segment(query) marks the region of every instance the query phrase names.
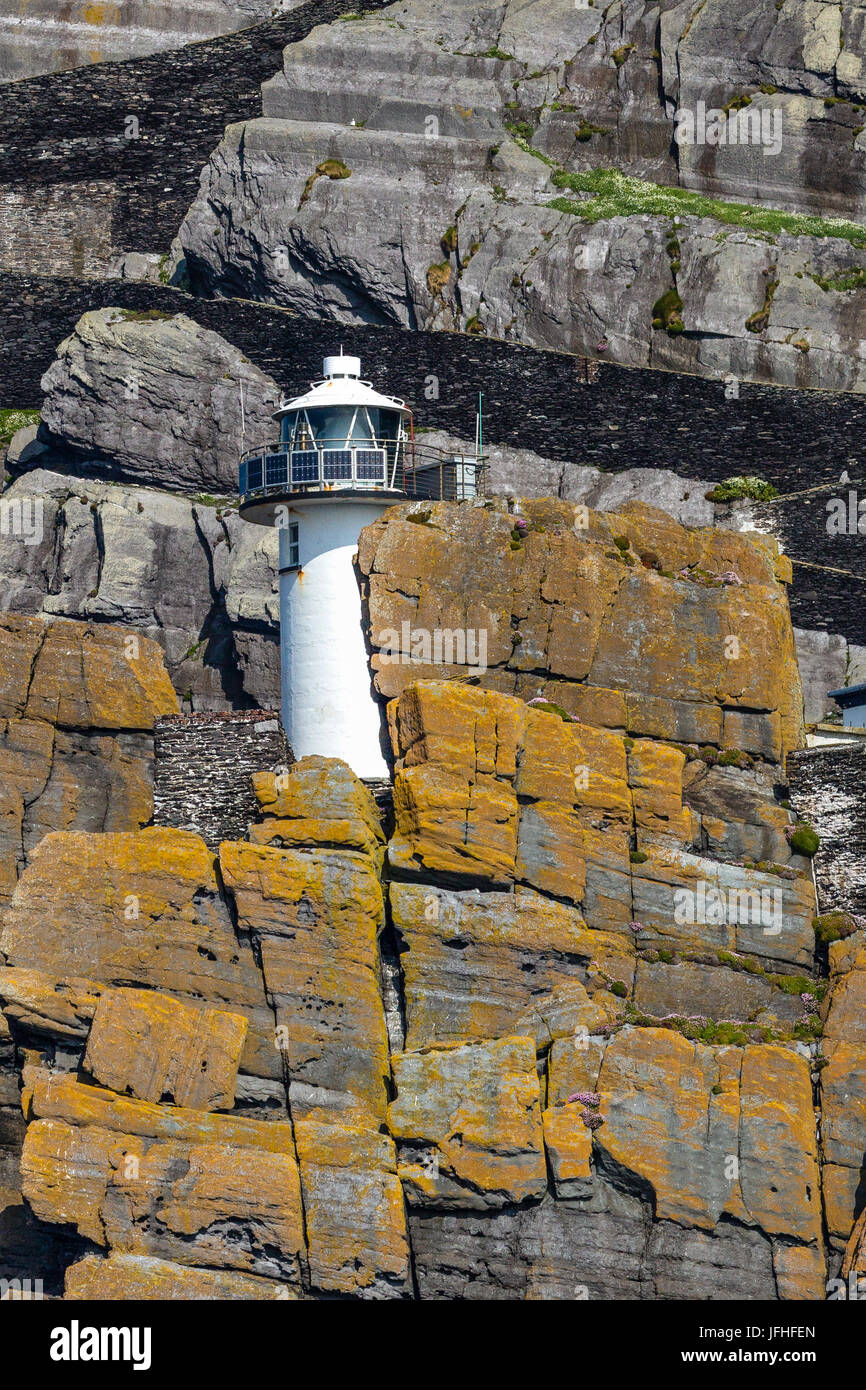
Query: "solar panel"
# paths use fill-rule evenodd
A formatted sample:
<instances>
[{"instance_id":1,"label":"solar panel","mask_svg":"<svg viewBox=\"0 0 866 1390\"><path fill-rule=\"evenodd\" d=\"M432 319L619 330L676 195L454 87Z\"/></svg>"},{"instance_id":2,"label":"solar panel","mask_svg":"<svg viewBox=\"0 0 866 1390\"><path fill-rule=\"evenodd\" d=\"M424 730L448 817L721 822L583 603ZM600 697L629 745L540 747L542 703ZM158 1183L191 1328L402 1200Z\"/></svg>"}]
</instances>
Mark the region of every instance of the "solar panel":
<instances>
[{"instance_id":1,"label":"solar panel","mask_svg":"<svg viewBox=\"0 0 866 1390\"><path fill-rule=\"evenodd\" d=\"M247 467L248 490L252 491L261 488L262 484L262 457L248 460Z\"/></svg>"},{"instance_id":2,"label":"solar panel","mask_svg":"<svg viewBox=\"0 0 866 1390\"><path fill-rule=\"evenodd\" d=\"M319 469L318 450L307 450L305 451L293 451L292 456L292 484L302 483L319 482Z\"/></svg>"},{"instance_id":3,"label":"solar panel","mask_svg":"<svg viewBox=\"0 0 866 1390\"><path fill-rule=\"evenodd\" d=\"M287 481L287 458L284 453L270 454L265 457L265 478L267 486L285 485Z\"/></svg>"},{"instance_id":4,"label":"solar panel","mask_svg":"<svg viewBox=\"0 0 866 1390\"><path fill-rule=\"evenodd\" d=\"M356 455L356 475L359 480L380 482L384 481L385 463L385 450L357 450Z\"/></svg>"},{"instance_id":5,"label":"solar panel","mask_svg":"<svg viewBox=\"0 0 866 1390\"><path fill-rule=\"evenodd\" d=\"M241 462L239 466L239 494L242 495L247 491L247 466L246 462Z\"/></svg>"},{"instance_id":6,"label":"solar panel","mask_svg":"<svg viewBox=\"0 0 866 1390\"><path fill-rule=\"evenodd\" d=\"M352 480L352 455L350 450L332 450L323 450L323 477L325 481Z\"/></svg>"}]
</instances>

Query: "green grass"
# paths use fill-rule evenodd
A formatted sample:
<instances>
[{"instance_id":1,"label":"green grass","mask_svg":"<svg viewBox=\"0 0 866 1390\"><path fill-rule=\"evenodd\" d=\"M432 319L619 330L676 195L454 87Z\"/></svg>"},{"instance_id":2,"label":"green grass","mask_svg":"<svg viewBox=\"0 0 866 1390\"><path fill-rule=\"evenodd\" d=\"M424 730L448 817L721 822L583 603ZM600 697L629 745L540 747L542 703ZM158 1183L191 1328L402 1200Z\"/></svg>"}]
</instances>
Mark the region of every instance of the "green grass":
<instances>
[{"instance_id":1,"label":"green grass","mask_svg":"<svg viewBox=\"0 0 866 1390\"><path fill-rule=\"evenodd\" d=\"M556 188L592 195L582 202L560 197L547 204L555 209L576 215L592 223L620 216L654 215L661 216L686 215L709 218L745 229L775 234L782 232L803 236L832 237L846 240L856 247L866 247L866 227L840 218L825 218L732 202L705 196L690 190L660 185L627 175L616 169L606 168L581 172L559 171L552 177Z\"/></svg>"},{"instance_id":2,"label":"green grass","mask_svg":"<svg viewBox=\"0 0 866 1390\"><path fill-rule=\"evenodd\" d=\"M816 273L810 273L810 278L825 292L832 291L842 293L852 290L866 288L866 268L856 268L834 277L826 277Z\"/></svg>"},{"instance_id":3,"label":"green grass","mask_svg":"<svg viewBox=\"0 0 866 1390\"><path fill-rule=\"evenodd\" d=\"M190 495L189 499L194 505L212 508L217 508L228 507L234 505L235 499L231 497L217 497L213 495L205 493L199 493Z\"/></svg>"},{"instance_id":4,"label":"green grass","mask_svg":"<svg viewBox=\"0 0 866 1390\"><path fill-rule=\"evenodd\" d=\"M0 409L0 447L5 447L18 430L29 425L38 424L40 417L40 409L23 410L25 409Z\"/></svg>"}]
</instances>

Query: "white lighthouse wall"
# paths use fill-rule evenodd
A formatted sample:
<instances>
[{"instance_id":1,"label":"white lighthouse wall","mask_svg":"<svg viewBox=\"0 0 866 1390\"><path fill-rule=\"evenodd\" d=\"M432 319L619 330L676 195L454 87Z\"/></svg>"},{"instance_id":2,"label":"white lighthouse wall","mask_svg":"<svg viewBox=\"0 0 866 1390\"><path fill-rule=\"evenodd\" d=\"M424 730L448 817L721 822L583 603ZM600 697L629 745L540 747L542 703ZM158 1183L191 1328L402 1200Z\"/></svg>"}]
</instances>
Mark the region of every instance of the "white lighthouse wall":
<instances>
[{"instance_id":1,"label":"white lighthouse wall","mask_svg":"<svg viewBox=\"0 0 866 1390\"><path fill-rule=\"evenodd\" d=\"M353 561L360 531L386 509L378 502L336 500L331 504L294 507L290 519L298 521L300 570L280 575L281 625L282 713L287 738L297 758L313 754L342 758L362 778L388 777L388 769L380 748L380 711L371 693L370 675L361 623L361 602ZM280 529L280 569L289 564L289 537L287 529Z\"/></svg>"}]
</instances>

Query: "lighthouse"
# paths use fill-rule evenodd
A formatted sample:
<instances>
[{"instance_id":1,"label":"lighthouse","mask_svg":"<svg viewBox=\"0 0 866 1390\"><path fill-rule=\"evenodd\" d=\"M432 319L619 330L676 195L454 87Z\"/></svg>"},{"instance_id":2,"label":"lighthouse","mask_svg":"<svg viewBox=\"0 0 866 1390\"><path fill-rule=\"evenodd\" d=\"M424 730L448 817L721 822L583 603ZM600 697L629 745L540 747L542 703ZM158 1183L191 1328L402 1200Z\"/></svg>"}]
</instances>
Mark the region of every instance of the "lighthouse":
<instances>
[{"instance_id":1,"label":"lighthouse","mask_svg":"<svg viewBox=\"0 0 866 1390\"><path fill-rule=\"evenodd\" d=\"M280 405L273 418L280 423L277 443L248 451L241 460L239 474L240 513L247 521L279 528L282 715L285 731L296 758L316 753L344 759L362 779L387 778L388 770L381 747L381 717L372 690L362 623L361 601L354 563L360 531L394 503L407 500L405 481L407 450L411 437L411 412L403 400L382 394L361 378L361 359L343 354L324 358L322 379L313 382L309 391Z\"/></svg>"},{"instance_id":2,"label":"lighthouse","mask_svg":"<svg viewBox=\"0 0 866 1390\"><path fill-rule=\"evenodd\" d=\"M354 563L360 532L391 505L416 498L463 501L482 493L485 468L482 454L480 397L474 450L464 453L421 447L415 444L411 410L404 400L382 394L361 378L361 359L341 354L324 358L323 375L305 394L281 403L273 418L280 424L277 442L246 451L239 467L239 513L246 521L279 529L282 722L295 757L316 754L344 759L361 779L378 780L390 776L382 749L382 720L373 694L362 620L360 593Z\"/></svg>"}]
</instances>

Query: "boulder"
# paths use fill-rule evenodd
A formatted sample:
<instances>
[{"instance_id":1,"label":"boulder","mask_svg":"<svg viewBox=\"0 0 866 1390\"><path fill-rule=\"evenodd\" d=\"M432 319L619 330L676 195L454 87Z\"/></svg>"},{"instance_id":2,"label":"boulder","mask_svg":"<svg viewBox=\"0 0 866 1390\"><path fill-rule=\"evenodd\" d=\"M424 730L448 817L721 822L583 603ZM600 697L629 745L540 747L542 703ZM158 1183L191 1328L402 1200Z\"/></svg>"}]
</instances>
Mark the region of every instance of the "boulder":
<instances>
[{"instance_id":1,"label":"boulder","mask_svg":"<svg viewBox=\"0 0 866 1390\"><path fill-rule=\"evenodd\" d=\"M284 774L262 773L253 775L253 787L259 807L260 821L249 828L252 843L290 848L316 847L354 850L370 856L379 867L384 855L385 838L378 809L370 791L343 761L331 758L310 756L292 764Z\"/></svg>"},{"instance_id":2,"label":"boulder","mask_svg":"<svg viewBox=\"0 0 866 1390\"><path fill-rule=\"evenodd\" d=\"M238 462L244 447L273 437L272 413L280 401L277 385L244 358L237 348L182 314L107 308L84 313L71 334L58 346L56 358L43 377L42 427L46 441L70 451L101 474L181 493L213 492L228 497L236 493ZM242 435L241 391L247 436Z\"/></svg>"},{"instance_id":3,"label":"boulder","mask_svg":"<svg viewBox=\"0 0 866 1390\"><path fill-rule=\"evenodd\" d=\"M174 688L197 709L223 709L242 694L266 708L279 702L279 653L278 548L276 533L242 522L236 512L205 496L181 497L158 488L82 478L40 467L15 479L3 494L10 507L32 508L37 525L29 538L0 547L0 608L22 613L124 626L161 647ZM149 481L146 458L142 457L143 482Z\"/></svg>"}]
</instances>

